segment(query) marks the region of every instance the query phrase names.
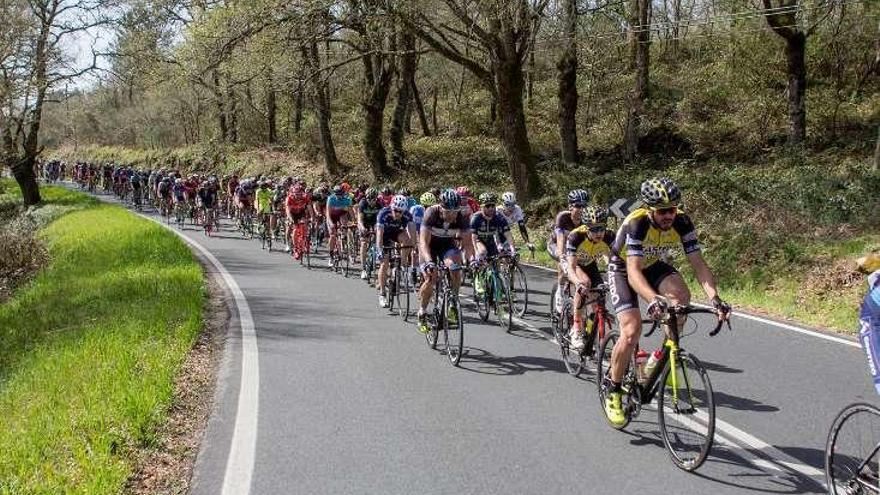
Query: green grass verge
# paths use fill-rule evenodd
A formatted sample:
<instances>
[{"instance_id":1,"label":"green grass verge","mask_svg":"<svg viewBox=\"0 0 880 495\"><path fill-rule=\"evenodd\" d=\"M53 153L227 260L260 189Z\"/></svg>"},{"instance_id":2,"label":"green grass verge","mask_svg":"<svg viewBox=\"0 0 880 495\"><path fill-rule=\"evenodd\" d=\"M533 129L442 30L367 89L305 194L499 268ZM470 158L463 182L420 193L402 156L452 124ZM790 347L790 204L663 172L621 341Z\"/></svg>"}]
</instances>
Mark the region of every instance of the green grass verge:
<instances>
[{"instance_id":1,"label":"green grass verge","mask_svg":"<svg viewBox=\"0 0 880 495\"><path fill-rule=\"evenodd\" d=\"M134 450L155 445L157 426L163 422L172 396L174 377L200 329L204 293L202 271L190 252L173 234L118 207L100 204L88 197L58 188L41 188L49 210L76 210L63 215L39 233L49 247L52 263L0 308L0 417L4 418L0 434L0 493L120 493L133 468Z\"/></svg>"}]
</instances>

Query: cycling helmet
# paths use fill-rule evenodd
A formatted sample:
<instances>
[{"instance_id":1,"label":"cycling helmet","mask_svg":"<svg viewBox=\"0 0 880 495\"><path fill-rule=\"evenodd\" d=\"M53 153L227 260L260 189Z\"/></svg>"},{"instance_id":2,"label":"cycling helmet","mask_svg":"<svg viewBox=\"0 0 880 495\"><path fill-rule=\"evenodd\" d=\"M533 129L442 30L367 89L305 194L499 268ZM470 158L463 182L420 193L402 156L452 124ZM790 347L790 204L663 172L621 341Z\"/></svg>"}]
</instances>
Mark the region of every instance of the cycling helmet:
<instances>
[{"instance_id":1,"label":"cycling helmet","mask_svg":"<svg viewBox=\"0 0 880 495\"><path fill-rule=\"evenodd\" d=\"M457 193L462 197L470 197L471 193L471 192L468 186L459 186L456 190Z\"/></svg>"},{"instance_id":2,"label":"cycling helmet","mask_svg":"<svg viewBox=\"0 0 880 495\"><path fill-rule=\"evenodd\" d=\"M404 187L404 188L399 189L398 193L396 194L401 195L407 197L411 196L411 194L410 190Z\"/></svg>"},{"instance_id":3,"label":"cycling helmet","mask_svg":"<svg viewBox=\"0 0 880 495\"><path fill-rule=\"evenodd\" d=\"M365 198L370 201L375 201L378 197L378 191L374 188L371 187L365 190Z\"/></svg>"},{"instance_id":4,"label":"cycling helmet","mask_svg":"<svg viewBox=\"0 0 880 495\"><path fill-rule=\"evenodd\" d=\"M589 200L589 195L587 191L582 189L576 189L568 192L568 201L569 205L576 204L585 205Z\"/></svg>"},{"instance_id":5,"label":"cycling helmet","mask_svg":"<svg viewBox=\"0 0 880 495\"><path fill-rule=\"evenodd\" d=\"M662 207L677 206L680 200L681 194L677 185L671 180L667 178L656 178L647 180L641 184L640 193L642 201L647 205L651 207Z\"/></svg>"},{"instance_id":6,"label":"cycling helmet","mask_svg":"<svg viewBox=\"0 0 880 495\"><path fill-rule=\"evenodd\" d=\"M442 207L447 210L457 210L460 208L461 198L457 191L450 188L443 191L440 196L440 203Z\"/></svg>"},{"instance_id":7,"label":"cycling helmet","mask_svg":"<svg viewBox=\"0 0 880 495\"><path fill-rule=\"evenodd\" d=\"M345 182L343 182L340 186L345 193L346 193L350 192L351 188L351 186L349 183Z\"/></svg>"},{"instance_id":8,"label":"cycling helmet","mask_svg":"<svg viewBox=\"0 0 880 495\"><path fill-rule=\"evenodd\" d=\"M501 198L503 203L507 206L511 207L515 205L516 203L516 198L513 192L507 192L503 193Z\"/></svg>"},{"instance_id":9,"label":"cycling helmet","mask_svg":"<svg viewBox=\"0 0 880 495\"><path fill-rule=\"evenodd\" d=\"M427 207L437 204L437 199L435 195L431 192L426 192L420 196L419 202L422 206Z\"/></svg>"},{"instance_id":10,"label":"cycling helmet","mask_svg":"<svg viewBox=\"0 0 880 495\"><path fill-rule=\"evenodd\" d=\"M183 184L184 180L180 178L176 178L175 180L175 184Z\"/></svg>"},{"instance_id":11,"label":"cycling helmet","mask_svg":"<svg viewBox=\"0 0 880 495\"><path fill-rule=\"evenodd\" d=\"M304 191L304 187L299 183L295 183L292 187L292 192L295 194L300 194Z\"/></svg>"},{"instance_id":12,"label":"cycling helmet","mask_svg":"<svg viewBox=\"0 0 880 495\"><path fill-rule=\"evenodd\" d=\"M394 196L391 202L391 206L392 210L405 211L408 209L408 199L404 196L399 194Z\"/></svg>"},{"instance_id":13,"label":"cycling helmet","mask_svg":"<svg viewBox=\"0 0 880 495\"><path fill-rule=\"evenodd\" d=\"M334 187L332 191L334 195L340 196L344 194L344 189L340 186L338 185Z\"/></svg>"},{"instance_id":14,"label":"cycling helmet","mask_svg":"<svg viewBox=\"0 0 880 495\"><path fill-rule=\"evenodd\" d=\"M484 206L488 204L495 205L497 204L497 196L493 193L487 192L483 192L485 193L480 194L478 199L480 204Z\"/></svg>"},{"instance_id":15,"label":"cycling helmet","mask_svg":"<svg viewBox=\"0 0 880 495\"><path fill-rule=\"evenodd\" d=\"M581 218L583 223L589 226L605 225L607 223L608 213L604 207L600 206L589 206L582 212Z\"/></svg>"},{"instance_id":16,"label":"cycling helmet","mask_svg":"<svg viewBox=\"0 0 880 495\"><path fill-rule=\"evenodd\" d=\"M388 195L392 194L392 190L390 186L387 185L382 188L381 193L384 195Z\"/></svg>"}]
</instances>

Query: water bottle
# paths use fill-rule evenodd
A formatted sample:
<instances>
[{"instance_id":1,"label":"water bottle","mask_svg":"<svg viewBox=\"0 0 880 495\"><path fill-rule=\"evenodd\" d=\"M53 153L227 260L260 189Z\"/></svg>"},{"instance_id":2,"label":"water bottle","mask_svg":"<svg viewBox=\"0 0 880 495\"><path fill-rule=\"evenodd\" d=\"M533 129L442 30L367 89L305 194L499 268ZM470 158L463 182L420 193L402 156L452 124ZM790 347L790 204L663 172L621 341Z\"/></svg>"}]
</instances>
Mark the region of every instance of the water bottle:
<instances>
[{"instance_id":1,"label":"water bottle","mask_svg":"<svg viewBox=\"0 0 880 495\"><path fill-rule=\"evenodd\" d=\"M645 369L645 365L648 359L649 353L643 349L639 349L636 353L635 357L636 371L637 378L640 383L644 383L646 380Z\"/></svg>"},{"instance_id":2,"label":"water bottle","mask_svg":"<svg viewBox=\"0 0 880 495\"><path fill-rule=\"evenodd\" d=\"M645 379L647 380L652 374L662 356L662 352L661 349L657 349L652 352L645 365L644 368Z\"/></svg>"}]
</instances>

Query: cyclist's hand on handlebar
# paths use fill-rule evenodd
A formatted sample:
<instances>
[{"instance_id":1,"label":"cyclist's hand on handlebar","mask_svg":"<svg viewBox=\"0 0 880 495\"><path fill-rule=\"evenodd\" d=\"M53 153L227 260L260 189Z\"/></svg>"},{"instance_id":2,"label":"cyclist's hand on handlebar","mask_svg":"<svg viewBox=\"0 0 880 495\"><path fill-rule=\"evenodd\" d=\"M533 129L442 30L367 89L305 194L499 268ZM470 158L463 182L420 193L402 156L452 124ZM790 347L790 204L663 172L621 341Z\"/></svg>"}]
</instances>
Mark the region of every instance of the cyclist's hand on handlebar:
<instances>
[{"instance_id":1,"label":"cyclist's hand on handlebar","mask_svg":"<svg viewBox=\"0 0 880 495\"><path fill-rule=\"evenodd\" d=\"M647 308L646 311L648 315L651 319L659 319L667 312L669 305L668 301L664 296L656 295Z\"/></svg>"},{"instance_id":2,"label":"cyclist's hand on handlebar","mask_svg":"<svg viewBox=\"0 0 880 495\"><path fill-rule=\"evenodd\" d=\"M426 273L435 271L437 268L436 264L434 262L428 261L429 262L422 263L421 268L422 272Z\"/></svg>"},{"instance_id":3,"label":"cyclist's hand on handlebar","mask_svg":"<svg viewBox=\"0 0 880 495\"><path fill-rule=\"evenodd\" d=\"M730 304L724 301L717 295L713 297L712 302L712 307L716 310L718 317L719 321L728 321L732 310Z\"/></svg>"},{"instance_id":4,"label":"cyclist's hand on handlebar","mask_svg":"<svg viewBox=\"0 0 880 495\"><path fill-rule=\"evenodd\" d=\"M477 269L480 265L481 264L481 260L474 258L469 263L469 267L472 271Z\"/></svg>"}]
</instances>

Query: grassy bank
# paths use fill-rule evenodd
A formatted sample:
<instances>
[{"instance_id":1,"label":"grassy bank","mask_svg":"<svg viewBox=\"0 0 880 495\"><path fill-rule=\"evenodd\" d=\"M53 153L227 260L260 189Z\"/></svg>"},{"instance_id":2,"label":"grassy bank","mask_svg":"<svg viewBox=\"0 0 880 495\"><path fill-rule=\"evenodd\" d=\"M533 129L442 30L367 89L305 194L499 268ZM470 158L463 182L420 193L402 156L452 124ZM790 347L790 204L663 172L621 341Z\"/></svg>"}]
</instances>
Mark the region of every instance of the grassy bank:
<instances>
[{"instance_id":1,"label":"grassy bank","mask_svg":"<svg viewBox=\"0 0 880 495\"><path fill-rule=\"evenodd\" d=\"M39 233L51 257L50 264L0 308L0 417L4 417L0 440L0 493L119 493L131 473L134 450L154 444L156 428L163 422L172 394L173 378L200 329L203 298L202 272L190 252L174 235L147 221L134 216L119 207L100 204L88 197L56 188L42 188L47 204L41 208L47 216L52 211L61 215Z\"/></svg>"}]
</instances>

